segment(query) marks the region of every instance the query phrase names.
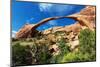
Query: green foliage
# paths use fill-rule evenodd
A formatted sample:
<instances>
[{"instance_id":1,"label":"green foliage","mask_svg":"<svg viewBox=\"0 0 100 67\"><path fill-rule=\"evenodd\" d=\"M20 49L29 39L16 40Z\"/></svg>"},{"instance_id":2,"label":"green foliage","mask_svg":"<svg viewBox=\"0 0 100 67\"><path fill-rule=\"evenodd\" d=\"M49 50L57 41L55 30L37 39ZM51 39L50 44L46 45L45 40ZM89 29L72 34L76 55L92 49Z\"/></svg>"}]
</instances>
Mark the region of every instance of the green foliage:
<instances>
[{"instance_id":1,"label":"green foliage","mask_svg":"<svg viewBox=\"0 0 100 67\"><path fill-rule=\"evenodd\" d=\"M19 44L21 43L17 43L12 46L13 56L12 61L13 59L13 64L16 65L21 65L34 64L42 64L49 63L49 58L50 60L51 55L48 49L48 45L45 45L35 44L31 47L27 45L28 46L23 46Z\"/></svg>"},{"instance_id":2,"label":"green foliage","mask_svg":"<svg viewBox=\"0 0 100 67\"><path fill-rule=\"evenodd\" d=\"M74 62L78 60L77 55L77 54L73 52L74 53L69 53L64 55L62 60L61 61L62 63L67 62Z\"/></svg>"},{"instance_id":3,"label":"green foliage","mask_svg":"<svg viewBox=\"0 0 100 67\"><path fill-rule=\"evenodd\" d=\"M61 59L62 60L64 55L69 53L70 51L69 47L66 43L65 39L63 38L59 41L57 42L59 43L58 46L60 50L60 51L59 55L53 56L51 59L51 63L61 63Z\"/></svg>"},{"instance_id":4,"label":"green foliage","mask_svg":"<svg viewBox=\"0 0 100 67\"><path fill-rule=\"evenodd\" d=\"M58 40L55 44L58 46L59 50L59 54L57 55L52 55L49 50L49 46L51 45L51 41L49 42L46 38L45 40L46 36L39 36L34 38L28 39L18 40L18 41L13 39L12 45L12 49L13 57L12 55L13 64L16 65L20 65L35 64L41 64L56 63L74 62L87 61L95 61L96 59L96 40L95 31L90 31L92 30L84 29L86 30L82 30L80 33L79 38L79 48L78 52L72 51L70 51L70 48L67 43L66 39L64 39L63 34L64 36L66 35L65 32L56 32L55 34L56 36L60 36L63 38L59 39ZM26 46L29 44L30 44L30 46ZM42 38L44 39L43 41ZM41 43L41 39L42 41ZM39 41L40 40L40 43ZM23 45L25 46L22 46Z\"/></svg>"},{"instance_id":5,"label":"green foliage","mask_svg":"<svg viewBox=\"0 0 100 67\"><path fill-rule=\"evenodd\" d=\"M75 62L88 61L95 61L96 59L96 45L95 41L96 43L95 38L96 40L95 35L95 31L92 31L88 29L84 29L86 30L83 30L80 32L79 39L80 42L78 43L80 43L79 50L78 52L71 52L67 54L64 55L62 61L60 62Z\"/></svg>"},{"instance_id":6,"label":"green foliage","mask_svg":"<svg viewBox=\"0 0 100 67\"><path fill-rule=\"evenodd\" d=\"M69 53L64 55L62 60L61 61L62 63L69 62L79 62L88 61L92 61L88 58L91 56L87 53L84 54L80 52L74 52L70 53L72 52ZM93 59L92 58L92 60L93 60Z\"/></svg>"},{"instance_id":7,"label":"green foliage","mask_svg":"<svg viewBox=\"0 0 100 67\"><path fill-rule=\"evenodd\" d=\"M33 45L32 52L34 53L34 57L36 60L37 65L38 64L42 64L49 63L49 59L51 58L51 55L48 49L48 45L41 45L35 44L37 45Z\"/></svg>"},{"instance_id":8,"label":"green foliage","mask_svg":"<svg viewBox=\"0 0 100 67\"><path fill-rule=\"evenodd\" d=\"M66 44L66 42L64 38L63 38L58 42L59 44L58 45L60 49L60 55L63 55L70 52L70 50L68 44Z\"/></svg>"},{"instance_id":9,"label":"green foliage","mask_svg":"<svg viewBox=\"0 0 100 67\"><path fill-rule=\"evenodd\" d=\"M80 49L79 47L80 51L81 52L84 54L87 53L89 54L89 57L90 61L95 60L96 56L96 38L95 31L92 31L88 29L84 29L86 30L81 31L79 38L80 44Z\"/></svg>"},{"instance_id":10,"label":"green foliage","mask_svg":"<svg viewBox=\"0 0 100 67\"><path fill-rule=\"evenodd\" d=\"M17 44L12 46L12 51L13 57L12 55L13 64L16 65L25 65L33 63L32 62L32 54L30 52L30 48L27 46L21 46L20 43L16 43Z\"/></svg>"}]
</instances>

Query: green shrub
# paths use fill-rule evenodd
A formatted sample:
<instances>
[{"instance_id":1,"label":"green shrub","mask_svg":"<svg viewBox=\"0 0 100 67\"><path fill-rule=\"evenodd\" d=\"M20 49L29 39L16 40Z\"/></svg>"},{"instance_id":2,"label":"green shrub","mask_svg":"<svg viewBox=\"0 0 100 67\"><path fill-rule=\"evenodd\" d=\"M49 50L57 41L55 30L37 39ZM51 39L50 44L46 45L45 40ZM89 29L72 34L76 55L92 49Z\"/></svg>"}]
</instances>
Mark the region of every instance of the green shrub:
<instances>
[{"instance_id":1,"label":"green shrub","mask_svg":"<svg viewBox=\"0 0 100 67\"><path fill-rule=\"evenodd\" d=\"M62 60L61 61L62 63L67 62L74 62L78 60L78 59L76 55L78 54L74 53L70 53L72 52L69 53L64 55Z\"/></svg>"},{"instance_id":2,"label":"green shrub","mask_svg":"<svg viewBox=\"0 0 100 67\"><path fill-rule=\"evenodd\" d=\"M96 60L96 38L95 38L96 36L95 36L95 31L92 31L87 29L83 30L80 32L80 35L79 35L79 49L78 52L76 52L74 51L72 52L70 51L70 49L69 49L70 47L68 45L66 39L65 39L63 37L56 42L59 48L60 51L58 55L55 56L50 53L50 51L49 51L49 45L50 45L50 43L47 43L47 44L43 43L41 44L41 43L35 43L36 41L35 40L38 40L44 37L42 36L41 37L37 37L37 38L32 38L32 41L33 41L32 44L33 45L31 48L29 46L22 46L23 43L21 43L22 41L20 40L12 45L12 53L13 53L12 60L13 60L13 63L14 65L27 65L27 64L48 64L48 63L65 63L65 62L80 62L80 61L93 61ZM63 32L58 32L56 33L58 36L59 34L63 34ZM26 41L23 41L23 42L26 42L24 44L26 43L26 45L27 45L27 42ZM33 63L34 60L34 63ZM21 44L21 45L20 45Z\"/></svg>"},{"instance_id":3,"label":"green shrub","mask_svg":"<svg viewBox=\"0 0 100 67\"><path fill-rule=\"evenodd\" d=\"M35 44L37 45L33 45L32 52L34 53L34 57L36 60L36 64L44 64L49 63L49 59L51 58L51 55L48 48L48 45L43 45Z\"/></svg>"},{"instance_id":4,"label":"green shrub","mask_svg":"<svg viewBox=\"0 0 100 67\"><path fill-rule=\"evenodd\" d=\"M35 44L31 47L27 45L28 46L23 46L19 44L21 43L16 43L16 44L12 46L13 56L12 55L13 59L12 57L13 63L15 65L22 65L35 64L43 64L50 63L49 59L51 58L51 55L48 48L48 45L45 45Z\"/></svg>"},{"instance_id":5,"label":"green shrub","mask_svg":"<svg viewBox=\"0 0 100 67\"><path fill-rule=\"evenodd\" d=\"M64 56L63 55L70 52L70 50L68 44L66 44L66 40L63 38L62 37L60 41L57 42L59 43L58 46L60 50L60 55Z\"/></svg>"},{"instance_id":6,"label":"green shrub","mask_svg":"<svg viewBox=\"0 0 100 67\"><path fill-rule=\"evenodd\" d=\"M15 44L17 45L12 45L12 63L15 65L25 65L33 63L32 62L32 54L30 52L30 48L27 46L21 46L20 43Z\"/></svg>"},{"instance_id":7,"label":"green shrub","mask_svg":"<svg viewBox=\"0 0 100 67\"><path fill-rule=\"evenodd\" d=\"M64 55L69 53L70 51L69 47L66 43L65 39L63 38L62 37L60 41L57 42L59 43L58 46L60 50L60 51L59 55L53 56L51 59L51 63L61 63L61 59L62 60Z\"/></svg>"},{"instance_id":8,"label":"green shrub","mask_svg":"<svg viewBox=\"0 0 100 67\"><path fill-rule=\"evenodd\" d=\"M72 52L69 53L64 55L62 60L61 61L62 63L67 62L77 62L90 61L89 56L89 54L88 53L84 54L80 52L74 52L70 53Z\"/></svg>"},{"instance_id":9,"label":"green shrub","mask_svg":"<svg viewBox=\"0 0 100 67\"><path fill-rule=\"evenodd\" d=\"M79 38L80 45L79 48L81 53L85 54L88 53L89 54L89 58L87 58L91 61L96 59L96 36L95 31L92 31L88 29L84 29L86 30L82 30L80 33Z\"/></svg>"},{"instance_id":10,"label":"green shrub","mask_svg":"<svg viewBox=\"0 0 100 67\"><path fill-rule=\"evenodd\" d=\"M64 55L62 60L60 61L63 62L75 62L88 61L95 61L96 59L96 45L95 41L96 43L95 39L96 41L95 35L95 31L90 31L92 30L84 29L86 30L82 30L80 33L79 38L80 47L79 45L79 51L77 52L71 52L67 54Z\"/></svg>"}]
</instances>

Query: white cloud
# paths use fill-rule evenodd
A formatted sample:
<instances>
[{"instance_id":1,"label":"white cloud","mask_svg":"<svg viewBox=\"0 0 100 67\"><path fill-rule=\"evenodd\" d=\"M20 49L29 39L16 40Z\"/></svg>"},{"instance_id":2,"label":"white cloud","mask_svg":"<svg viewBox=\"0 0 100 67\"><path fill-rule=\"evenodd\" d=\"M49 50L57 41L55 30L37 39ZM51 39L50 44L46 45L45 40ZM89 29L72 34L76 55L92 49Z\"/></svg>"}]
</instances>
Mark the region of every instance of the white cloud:
<instances>
[{"instance_id":1,"label":"white cloud","mask_svg":"<svg viewBox=\"0 0 100 67\"><path fill-rule=\"evenodd\" d=\"M57 4L44 3L40 3L39 6L40 11L44 12L48 12L49 14L54 16L57 15L57 16L66 15L72 10L73 10L74 6L73 5L69 5Z\"/></svg>"},{"instance_id":2,"label":"white cloud","mask_svg":"<svg viewBox=\"0 0 100 67\"><path fill-rule=\"evenodd\" d=\"M13 39L14 38L17 32L18 31L14 31L13 29L12 34Z\"/></svg>"},{"instance_id":3,"label":"white cloud","mask_svg":"<svg viewBox=\"0 0 100 67\"><path fill-rule=\"evenodd\" d=\"M52 4L42 3L39 4L40 11L49 11L49 10L52 6Z\"/></svg>"},{"instance_id":4,"label":"white cloud","mask_svg":"<svg viewBox=\"0 0 100 67\"><path fill-rule=\"evenodd\" d=\"M47 23L53 26L56 26L57 24L56 20L52 20Z\"/></svg>"}]
</instances>

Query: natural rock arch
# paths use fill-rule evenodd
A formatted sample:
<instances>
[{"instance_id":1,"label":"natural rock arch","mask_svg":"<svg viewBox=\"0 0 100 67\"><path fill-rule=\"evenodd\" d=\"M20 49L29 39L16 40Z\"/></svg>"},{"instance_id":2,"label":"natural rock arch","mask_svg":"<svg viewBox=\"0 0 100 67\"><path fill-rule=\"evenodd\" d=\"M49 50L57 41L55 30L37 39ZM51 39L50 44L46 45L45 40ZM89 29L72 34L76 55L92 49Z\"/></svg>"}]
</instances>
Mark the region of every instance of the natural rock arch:
<instances>
[{"instance_id":1,"label":"natural rock arch","mask_svg":"<svg viewBox=\"0 0 100 67\"><path fill-rule=\"evenodd\" d=\"M65 16L53 17L48 18L44 19L33 26L32 29L33 30L40 26L41 25L48 22L48 21L53 20L64 18L68 18L73 19L79 22L81 26L82 25L86 26L91 30L93 30L92 26L90 25L88 20L84 19L83 16L79 15L68 15L70 16Z\"/></svg>"},{"instance_id":2,"label":"natural rock arch","mask_svg":"<svg viewBox=\"0 0 100 67\"><path fill-rule=\"evenodd\" d=\"M90 25L90 22L88 20L85 19L83 15L78 15L79 14L69 15L69 16L58 16L58 17L50 17L50 18L43 19L42 21L39 22L36 24L35 25L30 25L30 24L26 25L26 27L25 27L26 29L24 29L25 30L21 29L16 35L16 38L28 38L28 37L34 37L36 33L37 34L39 32L35 29L43 24L46 23L51 20L62 19L62 18L70 18L70 19L74 19L74 20L78 21L81 26L85 26L88 27L90 30L93 30L92 26ZM23 30L23 31L22 30Z\"/></svg>"}]
</instances>

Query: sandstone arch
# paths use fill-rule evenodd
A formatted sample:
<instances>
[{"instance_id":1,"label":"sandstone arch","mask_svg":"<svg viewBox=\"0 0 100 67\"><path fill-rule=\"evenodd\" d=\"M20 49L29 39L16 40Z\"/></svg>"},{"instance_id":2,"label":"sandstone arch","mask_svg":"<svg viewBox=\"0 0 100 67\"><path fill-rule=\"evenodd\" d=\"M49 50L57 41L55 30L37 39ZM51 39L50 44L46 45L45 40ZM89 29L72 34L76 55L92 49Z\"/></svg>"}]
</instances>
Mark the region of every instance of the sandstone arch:
<instances>
[{"instance_id":1,"label":"sandstone arch","mask_svg":"<svg viewBox=\"0 0 100 67\"><path fill-rule=\"evenodd\" d=\"M65 16L53 17L48 18L44 19L32 27L32 30L36 29L38 27L43 24L49 22L47 21L54 20L64 18L68 18L73 19L79 22L81 26L82 25L86 26L91 30L93 30L92 26L91 26L89 21L84 18L83 16L79 15L68 15L70 16Z\"/></svg>"},{"instance_id":2,"label":"sandstone arch","mask_svg":"<svg viewBox=\"0 0 100 67\"><path fill-rule=\"evenodd\" d=\"M65 18L68 18L73 19L79 22L80 25L88 27L90 30L93 30L93 27L91 26L89 21L85 19L84 18L83 14L82 16L77 14L73 14L73 15L66 16L52 17L44 19L36 24L34 25L26 24L23 29L22 29L16 34L16 38L26 38L36 36L34 35L38 33L39 32L35 29L38 27L43 24L49 22L47 21L53 20Z\"/></svg>"},{"instance_id":3,"label":"sandstone arch","mask_svg":"<svg viewBox=\"0 0 100 67\"><path fill-rule=\"evenodd\" d=\"M88 28L93 31L94 29L95 31L96 21L95 23L96 18L94 17L96 17L95 12L95 7L91 6L87 6L78 13L76 13L72 15L66 16L62 16L52 17L44 19L36 24L35 25L31 24L28 24L24 25L24 27L20 29L16 35L16 38L26 38L36 36L34 35L39 33L38 32L36 29L38 27L43 24L49 22L47 21L54 20L64 18L68 18L76 20L78 22L78 26L82 28L80 29ZM73 29L76 24L77 27L77 23L76 23L72 25L68 25L71 26Z\"/></svg>"}]
</instances>

